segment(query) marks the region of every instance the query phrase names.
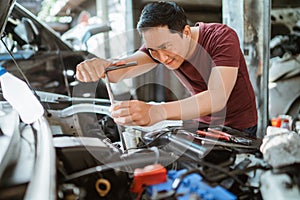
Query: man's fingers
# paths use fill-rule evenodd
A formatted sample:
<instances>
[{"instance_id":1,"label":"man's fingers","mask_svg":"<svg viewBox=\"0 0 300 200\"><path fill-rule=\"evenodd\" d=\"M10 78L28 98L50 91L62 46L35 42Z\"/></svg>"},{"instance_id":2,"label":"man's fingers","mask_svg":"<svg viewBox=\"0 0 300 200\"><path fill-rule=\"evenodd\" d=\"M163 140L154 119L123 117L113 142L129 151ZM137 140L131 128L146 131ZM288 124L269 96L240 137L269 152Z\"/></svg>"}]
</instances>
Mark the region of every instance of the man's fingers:
<instances>
[{"instance_id":1,"label":"man's fingers","mask_svg":"<svg viewBox=\"0 0 300 200\"><path fill-rule=\"evenodd\" d=\"M104 78L104 71L107 66L109 66L110 62L107 61L102 59L96 58L92 58L94 59L86 60L82 62L76 66L76 76L75 76L79 81L86 82L95 82L99 80L100 78Z\"/></svg>"},{"instance_id":2,"label":"man's fingers","mask_svg":"<svg viewBox=\"0 0 300 200\"><path fill-rule=\"evenodd\" d=\"M88 73L90 78L92 79L90 80L94 82L99 80L100 76L98 75L98 71L100 70L95 69L95 66L92 66L92 67L88 69Z\"/></svg>"},{"instance_id":3,"label":"man's fingers","mask_svg":"<svg viewBox=\"0 0 300 200\"><path fill-rule=\"evenodd\" d=\"M83 68L77 68L76 78L79 80L83 82L87 82L91 81L91 78L88 72Z\"/></svg>"},{"instance_id":4,"label":"man's fingers","mask_svg":"<svg viewBox=\"0 0 300 200\"><path fill-rule=\"evenodd\" d=\"M125 117L129 115L130 115L130 113L129 109L118 109L116 110L111 113L112 117Z\"/></svg>"},{"instance_id":5,"label":"man's fingers","mask_svg":"<svg viewBox=\"0 0 300 200\"><path fill-rule=\"evenodd\" d=\"M121 101L119 102L118 102L111 106L111 111L115 111L119 109L126 109L124 108L128 109L130 106L130 101Z\"/></svg>"},{"instance_id":6,"label":"man's fingers","mask_svg":"<svg viewBox=\"0 0 300 200\"><path fill-rule=\"evenodd\" d=\"M150 119L148 107L145 107L146 103L140 102L136 100L132 100L130 101L125 101L119 102L113 105L112 104L111 111L112 117L113 117L116 123L124 125L138 125L143 126L148 125L151 121Z\"/></svg>"},{"instance_id":7,"label":"man's fingers","mask_svg":"<svg viewBox=\"0 0 300 200\"><path fill-rule=\"evenodd\" d=\"M122 117L118 117L114 118L114 120L117 124L124 125L132 125L137 126L135 125L144 126L148 125L149 122L150 121L145 118L137 118L135 119L134 115L128 115L130 116Z\"/></svg>"}]
</instances>

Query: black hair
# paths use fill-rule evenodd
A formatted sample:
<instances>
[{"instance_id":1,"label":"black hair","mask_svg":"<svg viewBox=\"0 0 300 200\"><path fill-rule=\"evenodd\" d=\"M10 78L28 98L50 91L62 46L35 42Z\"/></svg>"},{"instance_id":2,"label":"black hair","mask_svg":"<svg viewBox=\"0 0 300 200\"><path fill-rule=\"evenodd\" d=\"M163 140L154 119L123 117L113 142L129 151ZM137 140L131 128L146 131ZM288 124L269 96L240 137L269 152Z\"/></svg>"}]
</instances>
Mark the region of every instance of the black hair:
<instances>
[{"instance_id":1,"label":"black hair","mask_svg":"<svg viewBox=\"0 0 300 200\"><path fill-rule=\"evenodd\" d=\"M167 25L170 31L173 33L178 32L176 33L181 33L184 28L187 24L187 18L183 9L183 8L178 5L174 2L170 2L158 1L160 2L155 2L147 4L142 11L139 21L137 25L137 28L140 33L148 28Z\"/></svg>"}]
</instances>

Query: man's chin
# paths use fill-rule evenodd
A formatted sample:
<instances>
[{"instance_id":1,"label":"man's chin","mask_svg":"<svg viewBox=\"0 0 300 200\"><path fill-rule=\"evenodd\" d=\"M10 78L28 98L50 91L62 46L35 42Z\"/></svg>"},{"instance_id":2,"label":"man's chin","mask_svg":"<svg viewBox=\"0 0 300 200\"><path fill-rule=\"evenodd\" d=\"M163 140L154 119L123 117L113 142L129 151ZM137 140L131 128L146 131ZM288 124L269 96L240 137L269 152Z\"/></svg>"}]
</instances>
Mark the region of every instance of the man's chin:
<instances>
[{"instance_id":1,"label":"man's chin","mask_svg":"<svg viewBox=\"0 0 300 200\"><path fill-rule=\"evenodd\" d=\"M178 66L175 64L171 65L165 65L168 69L172 70L176 70L177 69L181 66L179 64Z\"/></svg>"}]
</instances>

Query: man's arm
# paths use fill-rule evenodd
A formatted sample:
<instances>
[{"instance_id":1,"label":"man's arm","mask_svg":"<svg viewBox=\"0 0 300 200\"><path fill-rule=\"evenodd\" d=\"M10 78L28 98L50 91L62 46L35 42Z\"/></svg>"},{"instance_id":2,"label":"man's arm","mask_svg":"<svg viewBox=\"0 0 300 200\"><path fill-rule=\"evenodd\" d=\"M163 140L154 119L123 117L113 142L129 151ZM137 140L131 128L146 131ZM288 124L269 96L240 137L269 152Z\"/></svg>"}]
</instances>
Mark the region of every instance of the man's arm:
<instances>
[{"instance_id":1,"label":"man's arm","mask_svg":"<svg viewBox=\"0 0 300 200\"><path fill-rule=\"evenodd\" d=\"M212 69L211 75L208 84L208 90L202 92L182 100L175 101L162 104L158 104L152 105L138 100L128 101L122 101L117 103L112 106L112 115L116 123L127 125L133 125L148 126L163 120L188 120L198 118L219 111L225 107L237 78L238 68L236 67L223 67L219 66Z\"/></svg>"},{"instance_id":2,"label":"man's arm","mask_svg":"<svg viewBox=\"0 0 300 200\"><path fill-rule=\"evenodd\" d=\"M104 78L104 73L106 68L114 64L118 65L123 64L129 62L136 61L138 64L135 66L130 67L112 71L108 72L109 74L109 78L111 82L117 82L123 79L135 77L153 69L158 64L152 60L148 55L142 52L138 51L133 54L123 59L118 62L114 63L108 60L97 58L86 60L76 66L76 77L79 81L86 82L95 82L100 78Z\"/></svg>"},{"instance_id":3,"label":"man's arm","mask_svg":"<svg viewBox=\"0 0 300 200\"><path fill-rule=\"evenodd\" d=\"M236 81L238 72L238 67L225 67L219 66L213 68L209 79L208 86L208 90L202 92L182 100L172 102L161 105L165 111L166 119L178 119L185 120L197 118L211 114L219 111L225 107Z\"/></svg>"}]
</instances>

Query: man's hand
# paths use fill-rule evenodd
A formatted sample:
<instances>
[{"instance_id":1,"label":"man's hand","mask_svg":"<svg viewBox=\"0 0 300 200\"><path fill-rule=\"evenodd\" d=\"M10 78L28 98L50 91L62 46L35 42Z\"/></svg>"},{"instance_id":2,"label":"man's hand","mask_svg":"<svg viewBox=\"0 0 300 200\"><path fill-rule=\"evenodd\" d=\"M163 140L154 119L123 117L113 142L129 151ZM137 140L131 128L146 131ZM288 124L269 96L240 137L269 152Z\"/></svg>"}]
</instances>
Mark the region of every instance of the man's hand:
<instances>
[{"instance_id":1,"label":"man's hand","mask_svg":"<svg viewBox=\"0 0 300 200\"><path fill-rule=\"evenodd\" d=\"M91 58L93 59L86 60L77 65L76 70L76 77L79 81L84 82L95 82L99 80L100 78L104 78L104 73L106 68L111 65L111 62L108 61L103 59L97 58Z\"/></svg>"},{"instance_id":2,"label":"man's hand","mask_svg":"<svg viewBox=\"0 0 300 200\"><path fill-rule=\"evenodd\" d=\"M157 105L150 104L140 101L136 100L133 100L129 101L123 101L116 103L111 107L112 117L113 117L115 122L122 125L130 125L149 126L154 124L160 121L165 120L166 115L161 105L157 104Z\"/></svg>"}]
</instances>

